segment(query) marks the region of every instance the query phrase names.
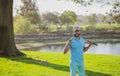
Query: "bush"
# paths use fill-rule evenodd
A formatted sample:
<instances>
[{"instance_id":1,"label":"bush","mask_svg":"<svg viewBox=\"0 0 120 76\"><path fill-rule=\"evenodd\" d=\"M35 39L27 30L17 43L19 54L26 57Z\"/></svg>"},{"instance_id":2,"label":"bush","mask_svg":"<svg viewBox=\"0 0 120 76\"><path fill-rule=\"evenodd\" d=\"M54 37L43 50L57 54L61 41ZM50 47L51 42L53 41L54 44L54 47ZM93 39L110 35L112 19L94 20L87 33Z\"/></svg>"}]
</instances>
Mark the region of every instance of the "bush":
<instances>
[{"instance_id":1,"label":"bush","mask_svg":"<svg viewBox=\"0 0 120 76\"><path fill-rule=\"evenodd\" d=\"M104 24L100 25L96 25L92 26L93 25L88 25L80 26L81 30L86 31L91 31L102 30L111 31L120 32L120 25L116 24L108 25L110 24Z\"/></svg>"},{"instance_id":2,"label":"bush","mask_svg":"<svg viewBox=\"0 0 120 76\"><path fill-rule=\"evenodd\" d=\"M29 20L25 18L24 18L21 16L16 16L14 20L14 33L18 35L19 35L23 34L21 35L25 34L24 35L28 34L32 34L37 33L39 32L38 27L38 26L31 24Z\"/></svg>"},{"instance_id":3,"label":"bush","mask_svg":"<svg viewBox=\"0 0 120 76\"><path fill-rule=\"evenodd\" d=\"M48 22L45 20L41 20L43 21L39 22L38 27L40 32L43 32L48 31L48 27L47 26Z\"/></svg>"}]
</instances>

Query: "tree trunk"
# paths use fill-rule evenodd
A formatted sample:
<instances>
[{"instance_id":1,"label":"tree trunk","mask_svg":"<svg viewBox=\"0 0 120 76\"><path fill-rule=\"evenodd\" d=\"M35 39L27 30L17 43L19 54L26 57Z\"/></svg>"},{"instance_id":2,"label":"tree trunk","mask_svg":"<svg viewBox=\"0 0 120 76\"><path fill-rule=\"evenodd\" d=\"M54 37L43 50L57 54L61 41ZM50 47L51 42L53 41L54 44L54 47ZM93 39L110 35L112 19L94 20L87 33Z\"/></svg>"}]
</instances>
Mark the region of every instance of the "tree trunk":
<instances>
[{"instance_id":1,"label":"tree trunk","mask_svg":"<svg viewBox=\"0 0 120 76\"><path fill-rule=\"evenodd\" d=\"M14 39L13 26L13 14L12 16L13 12L13 0L0 0L0 56L4 56L2 55L7 56L17 56L22 55L24 54L20 52L16 47Z\"/></svg>"}]
</instances>

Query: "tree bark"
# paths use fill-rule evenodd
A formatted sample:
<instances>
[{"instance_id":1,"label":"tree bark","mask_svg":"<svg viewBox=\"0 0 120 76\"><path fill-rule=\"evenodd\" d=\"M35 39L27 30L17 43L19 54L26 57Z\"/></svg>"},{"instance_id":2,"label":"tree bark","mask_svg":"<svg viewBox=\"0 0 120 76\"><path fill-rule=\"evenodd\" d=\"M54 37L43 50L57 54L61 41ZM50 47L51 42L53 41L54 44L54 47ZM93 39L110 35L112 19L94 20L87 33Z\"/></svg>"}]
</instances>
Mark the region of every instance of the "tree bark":
<instances>
[{"instance_id":1,"label":"tree bark","mask_svg":"<svg viewBox=\"0 0 120 76\"><path fill-rule=\"evenodd\" d=\"M13 14L12 16L13 12L13 0L0 0L0 56L17 56L22 55L24 54L20 52L16 47L14 39L13 24Z\"/></svg>"}]
</instances>

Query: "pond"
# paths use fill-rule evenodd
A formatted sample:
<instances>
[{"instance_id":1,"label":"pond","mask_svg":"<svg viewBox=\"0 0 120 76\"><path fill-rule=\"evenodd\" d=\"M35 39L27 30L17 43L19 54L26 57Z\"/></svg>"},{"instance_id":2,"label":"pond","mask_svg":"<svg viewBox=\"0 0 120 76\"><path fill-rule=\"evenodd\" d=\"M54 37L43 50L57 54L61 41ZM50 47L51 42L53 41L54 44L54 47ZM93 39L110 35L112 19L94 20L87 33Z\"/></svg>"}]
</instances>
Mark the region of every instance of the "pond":
<instances>
[{"instance_id":1,"label":"pond","mask_svg":"<svg viewBox=\"0 0 120 76\"><path fill-rule=\"evenodd\" d=\"M85 53L99 54L109 54L116 55L120 55L120 43L98 43L97 42L98 46L92 45L92 47ZM65 44L56 44L54 45L48 45L40 47L32 48L33 49L39 51L43 51L56 52L62 52L63 49Z\"/></svg>"}]
</instances>

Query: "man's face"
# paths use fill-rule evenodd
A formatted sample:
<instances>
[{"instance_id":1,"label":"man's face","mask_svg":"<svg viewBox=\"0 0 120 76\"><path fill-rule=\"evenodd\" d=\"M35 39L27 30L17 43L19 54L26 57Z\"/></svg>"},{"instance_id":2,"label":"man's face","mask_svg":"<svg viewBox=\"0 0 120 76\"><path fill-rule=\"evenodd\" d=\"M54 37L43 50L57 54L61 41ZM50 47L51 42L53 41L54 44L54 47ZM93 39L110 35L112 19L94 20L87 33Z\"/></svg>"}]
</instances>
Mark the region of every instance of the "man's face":
<instances>
[{"instance_id":1,"label":"man's face","mask_svg":"<svg viewBox=\"0 0 120 76\"><path fill-rule=\"evenodd\" d=\"M80 30L75 30L74 29L73 34L75 37L79 37L80 35Z\"/></svg>"}]
</instances>

